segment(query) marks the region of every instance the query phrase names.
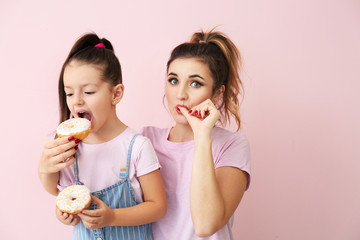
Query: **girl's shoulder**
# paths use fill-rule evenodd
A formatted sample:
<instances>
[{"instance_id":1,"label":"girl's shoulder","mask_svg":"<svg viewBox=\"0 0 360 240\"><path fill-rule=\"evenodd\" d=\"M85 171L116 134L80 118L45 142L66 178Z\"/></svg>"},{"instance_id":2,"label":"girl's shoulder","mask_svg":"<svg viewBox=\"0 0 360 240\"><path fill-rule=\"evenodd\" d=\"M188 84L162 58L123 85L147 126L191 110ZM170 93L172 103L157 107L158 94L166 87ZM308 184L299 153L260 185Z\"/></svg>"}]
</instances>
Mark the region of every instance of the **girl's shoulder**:
<instances>
[{"instance_id":1,"label":"girl's shoulder","mask_svg":"<svg viewBox=\"0 0 360 240\"><path fill-rule=\"evenodd\" d=\"M141 131L133 130L135 129L128 128L127 131L127 135L128 135L126 143L124 143L128 146L128 150L131 146L132 155L134 159L141 159L143 158L149 160L155 159L157 162L157 158L151 140L147 137L143 135Z\"/></svg>"},{"instance_id":2,"label":"girl's shoulder","mask_svg":"<svg viewBox=\"0 0 360 240\"><path fill-rule=\"evenodd\" d=\"M141 146L150 142L149 138L142 133L142 130L138 131L133 129L129 127L128 126L126 134L129 141L130 139L130 142L133 138L133 143L134 147L135 145L141 148Z\"/></svg>"}]
</instances>

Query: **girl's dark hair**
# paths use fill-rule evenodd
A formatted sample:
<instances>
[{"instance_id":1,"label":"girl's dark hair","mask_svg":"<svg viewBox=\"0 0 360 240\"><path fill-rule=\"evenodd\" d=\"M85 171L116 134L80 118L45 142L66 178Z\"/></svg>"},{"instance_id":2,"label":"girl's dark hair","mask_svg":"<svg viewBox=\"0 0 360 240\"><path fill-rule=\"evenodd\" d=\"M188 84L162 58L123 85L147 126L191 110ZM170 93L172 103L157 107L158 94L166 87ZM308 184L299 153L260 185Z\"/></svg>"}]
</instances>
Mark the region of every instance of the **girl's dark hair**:
<instances>
[{"instance_id":1,"label":"girl's dark hair","mask_svg":"<svg viewBox=\"0 0 360 240\"><path fill-rule=\"evenodd\" d=\"M103 80L108 82L113 86L122 83L122 79L121 66L119 61L117 57L115 56L112 44L108 40L104 38L100 39L96 34L92 33L88 33L79 38L75 43L69 53L62 67L60 74L58 85L59 98L60 112L60 123L70 118L70 111L67 106L66 95L64 89L64 83L63 81L64 71L67 65L72 61L76 61L88 64L96 65L102 70L102 74ZM93 47L96 45L101 43L106 47Z\"/></svg>"},{"instance_id":2,"label":"girl's dark hair","mask_svg":"<svg viewBox=\"0 0 360 240\"><path fill-rule=\"evenodd\" d=\"M208 65L209 68L214 81L213 94L223 85L225 86L222 99L218 107L221 113L222 117L220 120L223 126L230 122L231 115L233 115L239 130L241 125L239 109L239 104L238 95L242 94L243 86L239 76L240 60L240 54L234 43L224 34L213 30L206 32L197 32L193 34L190 41L179 45L172 52L170 58L167 63L167 70L174 59L183 58L198 58Z\"/></svg>"}]
</instances>

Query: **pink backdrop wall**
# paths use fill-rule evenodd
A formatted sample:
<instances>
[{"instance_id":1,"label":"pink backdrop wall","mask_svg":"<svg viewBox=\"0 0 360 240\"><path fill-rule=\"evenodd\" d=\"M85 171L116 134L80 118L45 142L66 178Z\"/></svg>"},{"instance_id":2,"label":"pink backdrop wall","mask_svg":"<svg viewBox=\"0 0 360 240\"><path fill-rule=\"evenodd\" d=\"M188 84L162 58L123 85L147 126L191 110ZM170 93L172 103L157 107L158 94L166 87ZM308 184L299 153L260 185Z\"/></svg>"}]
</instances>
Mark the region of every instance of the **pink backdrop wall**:
<instances>
[{"instance_id":1,"label":"pink backdrop wall","mask_svg":"<svg viewBox=\"0 0 360 240\"><path fill-rule=\"evenodd\" d=\"M1 195L0 239L70 239L72 229L57 222L54 215L54 198L43 190L37 176L37 167L43 143L52 136L58 120L57 95L57 80L61 65L73 43L84 32L92 31L111 40L122 64L126 96L118 107L118 115L135 129L145 125L168 126L172 123L162 103L166 61L172 48L190 37L191 33L201 28L208 29L216 25L221 25L218 29L228 34L238 46L243 56L243 68L242 75L246 90L246 95L242 106L243 130L247 135L251 144L253 173L251 186L236 213L234 229L236 239L257 240L272 239L295 240L312 239L323 240L360 240L360 126L360 101L359 97L360 81L360 3L356 0L335 1L313 0L295 1L281 0L269 1L261 0L247 1L211 0L156 1L15 1L5 0L0 2L0 58L1 90L0 98L1 114L0 123L1 168L0 173Z\"/></svg>"}]
</instances>

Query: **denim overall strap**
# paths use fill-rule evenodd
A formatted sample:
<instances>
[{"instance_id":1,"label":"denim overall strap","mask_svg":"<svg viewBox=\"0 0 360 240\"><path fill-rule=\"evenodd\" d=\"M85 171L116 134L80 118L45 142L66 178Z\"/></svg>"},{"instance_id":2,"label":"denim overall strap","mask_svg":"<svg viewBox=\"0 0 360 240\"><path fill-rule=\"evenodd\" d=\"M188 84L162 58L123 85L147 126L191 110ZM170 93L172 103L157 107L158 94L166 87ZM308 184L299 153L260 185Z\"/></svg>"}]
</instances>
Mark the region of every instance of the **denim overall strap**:
<instances>
[{"instance_id":1,"label":"denim overall strap","mask_svg":"<svg viewBox=\"0 0 360 240\"><path fill-rule=\"evenodd\" d=\"M78 174L79 176L78 167L78 159L77 161L78 156L77 158L78 154L76 152L75 154L75 161L73 165L74 167L74 171L75 183L76 185L80 185L79 177Z\"/></svg>"},{"instance_id":2,"label":"denim overall strap","mask_svg":"<svg viewBox=\"0 0 360 240\"><path fill-rule=\"evenodd\" d=\"M131 240L135 239L144 240L152 239L151 225L147 224L136 226L108 226L96 229L86 229L82 221L80 221L74 228L73 239L80 240L78 239L105 240L111 239L126 240ZM119 208L124 208L134 206L140 203L136 199L134 192L130 183L129 174L129 169L131 165L131 153L133 144L137 135L134 135L131 140L127 153L126 172L126 177L117 183L99 191L93 192L92 195L96 196L112 209ZM96 205L92 202L89 209L96 209ZM76 182L81 183L78 178ZM75 167L74 169L74 173L76 176Z\"/></svg>"},{"instance_id":3,"label":"denim overall strap","mask_svg":"<svg viewBox=\"0 0 360 240\"><path fill-rule=\"evenodd\" d=\"M129 172L131 159L131 154L133 145L136 138L139 134L135 134L132 138L130 143L129 146L127 154L127 158L126 173L126 178L130 177L129 176Z\"/></svg>"}]
</instances>

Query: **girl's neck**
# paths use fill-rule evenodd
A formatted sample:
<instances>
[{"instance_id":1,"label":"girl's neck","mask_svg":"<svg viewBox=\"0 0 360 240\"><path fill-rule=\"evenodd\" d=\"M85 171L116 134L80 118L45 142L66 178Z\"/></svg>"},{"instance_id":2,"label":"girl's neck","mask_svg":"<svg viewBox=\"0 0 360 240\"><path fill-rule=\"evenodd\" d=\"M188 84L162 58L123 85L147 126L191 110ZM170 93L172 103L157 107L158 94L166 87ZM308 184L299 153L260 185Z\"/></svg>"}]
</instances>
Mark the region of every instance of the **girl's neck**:
<instances>
[{"instance_id":1,"label":"girl's neck","mask_svg":"<svg viewBox=\"0 0 360 240\"><path fill-rule=\"evenodd\" d=\"M90 133L88 137L83 140L84 143L91 144L97 144L107 142L113 139L122 133L127 127L123 122L121 122L119 118L115 117L116 118L113 118L107 122L106 127L104 127L100 130L94 133Z\"/></svg>"},{"instance_id":2,"label":"girl's neck","mask_svg":"<svg viewBox=\"0 0 360 240\"><path fill-rule=\"evenodd\" d=\"M193 140L194 138L193 132L190 126L191 125L186 125L176 124L170 131L168 138L169 141L174 142L184 142Z\"/></svg>"}]
</instances>

